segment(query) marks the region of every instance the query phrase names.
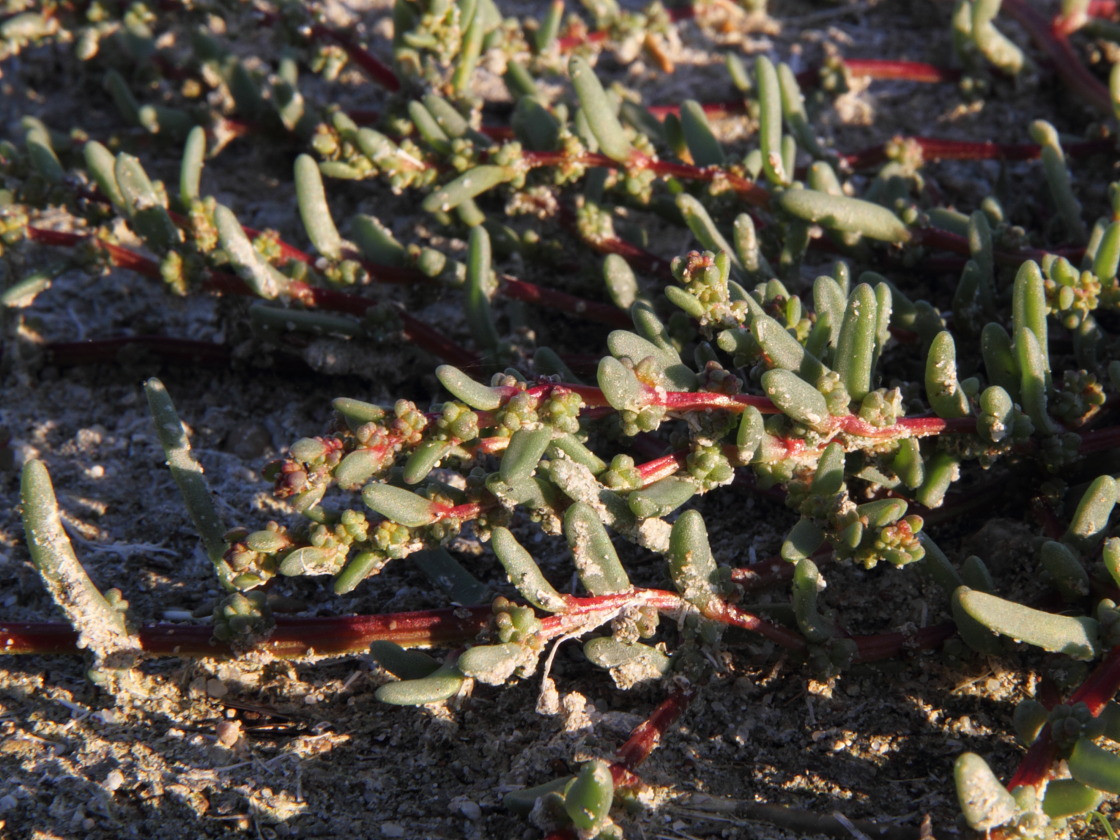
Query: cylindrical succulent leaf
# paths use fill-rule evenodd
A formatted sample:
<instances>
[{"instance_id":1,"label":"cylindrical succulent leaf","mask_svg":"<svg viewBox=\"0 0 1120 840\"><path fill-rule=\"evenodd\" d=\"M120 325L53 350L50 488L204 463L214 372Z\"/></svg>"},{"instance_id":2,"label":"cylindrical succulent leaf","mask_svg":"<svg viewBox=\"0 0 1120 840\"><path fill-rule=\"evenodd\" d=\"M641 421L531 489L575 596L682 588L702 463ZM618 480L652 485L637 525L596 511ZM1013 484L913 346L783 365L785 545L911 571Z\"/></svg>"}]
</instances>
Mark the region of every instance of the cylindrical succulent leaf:
<instances>
[{"instance_id":1,"label":"cylindrical succulent leaf","mask_svg":"<svg viewBox=\"0 0 1120 840\"><path fill-rule=\"evenodd\" d=\"M781 208L794 217L820 225L830 230L859 233L873 239L900 244L909 241L911 234L904 222L888 209L868 201L842 196L834 196L812 190L795 188L785 190L778 198L778 203Z\"/></svg>"},{"instance_id":2,"label":"cylindrical succulent leaf","mask_svg":"<svg viewBox=\"0 0 1120 840\"><path fill-rule=\"evenodd\" d=\"M938 333L930 347L926 362L925 373L925 385L927 398L933 411L941 418L958 418L967 416L970 411L968 399L957 378L956 349L952 334L946 330Z\"/></svg>"},{"instance_id":3,"label":"cylindrical succulent leaf","mask_svg":"<svg viewBox=\"0 0 1120 840\"><path fill-rule=\"evenodd\" d=\"M1077 659L1090 659L1099 654L1098 624L1093 618L1052 614L982 592L968 591L961 594L960 601L965 612L993 631L1009 638L1037 646L1051 652L1063 653Z\"/></svg>"},{"instance_id":4,"label":"cylindrical succulent leaf","mask_svg":"<svg viewBox=\"0 0 1120 840\"><path fill-rule=\"evenodd\" d=\"M128 639L128 630L124 614L111 605L92 582L81 565L63 528L53 487L46 467L40 460L29 460L22 469L20 496L25 537L31 557L53 598L78 632L81 646L88 647L101 658L135 646Z\"/></svg>"},{"instance_id":5,"label":"cylindrical succulent leaf","mask_svg":"<svg viewBox=\"0 0 1120 840\"><path fill-rule=\"evenodd\" d=\"M1047 784L1042 804L1043 813L1052 820L1059 820L1093 811L1099 806L1104 797L1104 793L1096 788L1074 779L1051 779Z\"/></svg>"},{"instance_id":6,"label":"cylindrical succulent leaf","mask_svg":"<svg viewBox=\"0 0 1120 840\"><path fill-rule=\"evenodd\" d=\"M432 523L437 518L431 501L407 490L386 484L369 484L362 492L363 501L372 510L401 525L408 527L421 527Z\"/></svg>"},{"instance_id":7,"label":"cylindrical succulent leaf","mask_svg":"<svg viewBox=\"0 0 1120 840\"><path fill-rule=\"evenodd\" d=\"M499 345L499 337L490 306L490 296L492 284L491 244L489 235L483 225L472 227L469 237L466 281L466 313L468 325L478 346L489 352L495 352Z\"/></svg>"},{"instance_id":8,"label":"cylindrical succulent leaf","mask_svg":"<svg viewBox=\"0 0 1120 840\"><path fill-rule=\"evenodd\" d=\"M1063 539L1084 551L1093 547L1107 531L1111 515L1120 495L1120 484L1110 475L1102 475L1093 480L1082 495L1068 529Z\"/></svg>"},{"instance_id":9,"label":"cylindrical succulent leaf","mask_svg":"<svg viewBox=\"0 0 1120 840\"><path fill-rule=\"evenodd\" d=\"M686 478L670 476L641 489L631 492L626 498L631 511L640 519L666 516L690 500L697 491L696 483Z\"/></svg>"},{"instance_id":10,"label":"cylindrical succulent leaf","mask_svg":"<svg viewBox=\"0 0 1120 840\"><path fill-rule=\"evenodd\" d=\"M1088 573L1077 555L1068 546L1056 541L1048 540L1040 547L1039 554L1041 564L1053 581L1055 586L1067 601L1077 601L1089 593L1090 582Z\"/></svg>"},{"instance_id":11,"label":"cylindrical succulent leaf","mask_svg":"<svg viewBox=\"0 0 1120 840\"><path fill-rule=\"evenodd\" d=\"M582 585L594 596L599 596L625 592L631 589L630 581L613 546L610 537L594 509L582 502L575 502L565 513L563 519L564 533L573 556Z\"/></svg>"},{"instance_id":12,"label":"cylindrical succulent leaf","mask_svg":"<svg viewBox=\"0 0 1120 840\"><path fill-rule=\"evenodd\" d=\"M564 790L564 807L575 828L589 835L603 825L609 817L609 813L614 793L614 781L609 765L600 759L584 763L575 779Z\"/></svg>"},{"instance_id":13,"label":"cylindrical succulent leaf","mask_svg":"<svg viewBox=\"0 0 1120 840\"><path fill-rule=\"evenodd\" d=\"M406 461L402 470L402 479L406 484L413 485L417 484L424 480L452 448L451 442L443 440L427 440L416 447ZM338 476L339 472L355 453L350 453L335 472L336 480L343 486ZM358 481L357 486L365 483L375 473L371 473ZM353 489L358 489L352 484ZM378 461L382 460L379 456Z\"/></svg>"},{"instance_id":14,"label":"cylindrical succulent leaf","mask_svg":"<svg viewBox=\"0 0 1120 840\"><path fill-rule=\"evenodd\" d=\"M871 389L873 360L875 356L878 323L877 304L874 291L869 285L861 283L852 291L845 310L838 337L833 366L839 374L853 400L862 400Z\"/></svg>"},{"instance_id":15,"label":"cylindrical succulent leaf","mask_svg":"<svg viewBox=\"0 0 1120 840\"><path fill-rule=\"evenodd\" d=\"M1048 413L1048 385L1049 371L1047 359L1033 329L1021 328L1016 332L1014 348L1021 373L1020 382L1020 392L1023 409L1037 430L1045 434L1054 434L1058 429Z\"/></svg>"},{"instance_id":16,"label":"cylindrical succulent leaf","mask_svg":"<svg viewBox=\"0 0 1120 840\"><path fill-rule=\"evenodd\" d=\"M755 64L755 74L758 92L759 112L759 142L764 174L771 183L783 185L788 183L793 173L785 168L781 152L782 128L782 94L777 72L772 62L766 56L758 55Z\"/></svg>"},{"instance_id":17,"label":"cylindrical succulent leaf","mask_svg":"<svg viewBox=\"0 0 1120 840\"><path fill-rule=\"evenodd\" d=\"M676 588L686 600L701 609L719 597L718 570L709 544L706 526L702 516L697 510L688 510L683 513L673 525L670 535L668 559L670 573Z\"/></svg>"},{"instance_id":18,"label":"cylindrical succulent leaf","mask_svg":"<svg viewBox=\"0 0 1120 840\"><path fill-rule=\"evenodd\" d=\"M451 365L440 365L436 370L436 375L442 385L454 396L472 408L484 411L494 411L502 405L502 397L500 393L492 388L476 381L459 369Z\"/></svg>"},{"instance_id":19,"label":"cylindrical succulent leaf","mask_svg":"<svg viewBox=\"0 0 1120 840\"><path fill-rule=\"evenodd\" d=\"M973 650L983 655L994 656L1004 652L1004 644L999 635L964 608L963 597L974 591L967 586L961 585L953 589L950 603L952 615L962 640ZM946 581L945 585L951 585L951 581Z\"/></svg>"},{"instance_id":20,"label":"cylindrical succulent leaf","mask_svg":"<svg viewBox=\"0 0 1120 840\"><path fill-rule=\"evenodd\" d=\"M513 434L502 457L499 472L502 480L512 484L520 479L529 478L535 471L552 439L552 428L542 427L537 429L521 429Z\"/></svg>"},{"instance_id":21,"label":"cylindrical succulent leaf","mask_svg":"<svg viewBox=\"0 0 1120 840\"><path fill-rule=\"evenodd\" d=\"M493 529L491 546L506 572L510 581L528 602L541 609L551 612L563 612L566 607L567 601L547 580L532 556L516 539L508 529L500 526Z\"/></svg>"},{"instance_id":22,"label":"cylindrical succulent leaf","mask_svg":"<svg viewBox=\"0 0 1120 840\"><path fill-rule=\"evenodd\" d=\"M440 663L421 651L406 649L393 642L385 640L378 640L371 643L369 651L374 661L381 667L402 680L420 679L430 675L440 668Z\"/></svg>"},{"instance_id":23,"label":"cylindrical succulent leaf","mask_svg":"<svg viewBox=\"0 0 1120 840\"><path fill-rule=\"evenodd\" d=\"M606 356L600 360L597 377L599 386L610 405L617 410L639 410L648 403L647 387L637 378L633 371L613 356Z\"/></svg>"},{"instance_id":24,"label":"cylindrical succulent leaf","mask_svg":"<svg viewBox=\"0 0 1120 840\"><path fill-rule=\"evenodd\" d=\"M317 251L329 259L336 260L341 258L343 241L334 223L326 197L322 177L315 159L305 153L296 158L294 166L294 176L299 212L305 229Z\"/></svg>"},{"instance_id":25,"label":"cylindrical succulent leaf","mask_svg":"<svg viewBox=\"0 0 1120 840\"><path fill-rule=\"evenodd\" d=\"M671 659L661 651L653 647L639 643L624 643L612 636L593 638L584 644L583 650L588 659L599 667L609 669L618 688L627 689L641 682L662 677L670 671Z\"/></svg>"},{"instance_id":26,"label":"cylindrical succulent leaf","mask_svg":"<svg viewBox=\"0 0 1120 840\"><path fill-rule=\"evenodd\" d=\"M377 689L374 696L380 701L391 705L416 706L446 700L458 693L466 679L455 665L444 665L423 678L402 680L385 684Z\"/></svg>"},{"instance_id":27,"label":"cylindrical succulent leaf","mask_svg":"<svg viewBox=\"0 0 1120 840\"><path fill-rule=\"evenodd\" d=\"M792 591L792 600L794 612L799 629L809 642L816 644L822 644L835 636L835 626L821 614L817 607L818 594L825 587L817 566L807 556L797 561L794 571Z\"/></svg>"},{"instance_id":28,"label":"cylindrical succulent leaf","mask_svg":"<svg viewBox=\"0 0 1120 840\"><path fill-rule=\"evenodd\" d=\"M1120 795L1120 756L1098 745L1085 736L1078 739L1068 760L1068 765L1071 777L1095 790Z\"/></svg>"},{"instance_id":29,"label":"cylindrical succulent leaf","mask_svg":"<svg viewBox=\"0 0 1120 840\"><path fill-rule=\"evenodd\" d=\"M447 184L428 195L420 205L429 213L448 212L489 190L514 178L516 173L507 167L486 164L476 166L468 170Z\"/></svg>"},{"instance_id":30,"label":"cylindrical succulent leaf","mask_svg":"<svg viewBox=\"0 0 1120 840\"><path fill-rule=\"evenodd\" d=\"M967 752L959 756L954 767L954 775L959 802L965 819L974 830L985 832L1009 822L1019 814L1019 808L1012 794L1001 784L984 759L975 753Z\"/></svg>"},{"instance_id":31,"label":"cylindrical succulent leaf","mask_svg":"<svg viewBox=\"0 0 1120 840\"><path fill-rule=\"evenodd\" d=\"M456 662L457 667L464 675L490 685L501 685L525 662L527 647L517 643L510 642L493 645L477 645L464 652Z\"/></svg>"},{"instance_id":32,"label":"cylindrical succulent leaf","mask_svg":"<svg viewBox=\"0 0 1120 840\"><path fill-rule=\"evenodd\" d=\"M790 371L777 369L768 371L762 375L762 386L767 395L781 411L792 419L817 431L826 431L831 425L831 419L825 397L815 388Z\"/></svg>"},{"instance_id":33,"label":"cylindrical succulent leaf","mask_svg":"<svg viewBox=\"0 0 1120 840\"><path fill-rule=\"evenodd\" d=\"M221 204L214 209L214 221L220 244L237 274L259 296L266 299L274 299L286 288L289 282L288 278L275 269L258 253L249 240L233 212Z\"/></svg>"},{"instance_id":34,"label":"cylindrical succulent leaf","mask_svg":"<svg viewBox=\"0 0 1120 840\"><path fill-rule=\"evenodd\" d=\"M230 571L223 558L226 547L224 535L227 530L218 512L204 476L203 468L193 456L186 430L164 385L160 380L153 378L145 382L144 389L159 439L172 475L179 489L192 521L202 540L207 554L213 564L221 582L228 587Z\"/></svg>"},{"instance_id":35,"label":"cylindrical succulent leaf","mask_svg":"<svg viewBox=\"0 0 1120 840\"><path fill-rule=\"evenodd\" d=\"M587 61L581 56L574 56L570 59L568 67L571 80L583 112L600 149L606 156L619 163L627 163L633 150L617 115L613 104Z\"/></svg>"},{"instance_id":36,"label":"cylindrical succulent leaf","mask_svg":"<svg viewBox=\"0 0 1120 840\"><path fill-rule=\"evenodd\" d=\"M206 141L205 130L200 126L195 126L188 135L184 148L180 171L179 195L181 204L184 208L189 207L191 201L199 198L201 177L206 151Z\"/></svg>"},{"instance_id":37,"label":"cylindrical succulent leaf","mask_svg":"<svg viewBox=\"0 0 1120 840\"><path fill-rule=\"evenodd\" d=\"M689 99L681 104L680 117L685 139L693 161L698 166L722 166L725 162L725 157L721 146L716 139L700 104L694 100Z\"/></svg>"}]
</instances>

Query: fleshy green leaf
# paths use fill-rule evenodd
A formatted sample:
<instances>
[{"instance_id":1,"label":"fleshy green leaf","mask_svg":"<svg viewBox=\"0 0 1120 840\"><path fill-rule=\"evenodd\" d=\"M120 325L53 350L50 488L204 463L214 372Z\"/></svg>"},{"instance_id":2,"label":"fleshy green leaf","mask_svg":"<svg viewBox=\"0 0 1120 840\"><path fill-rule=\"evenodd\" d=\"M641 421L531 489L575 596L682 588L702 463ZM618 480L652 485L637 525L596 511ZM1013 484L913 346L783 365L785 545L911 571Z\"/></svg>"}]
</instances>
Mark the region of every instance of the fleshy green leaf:
<instances>
[{"instance_id":1,"label":"fleshy green leaf","mask_svg":"<svg viewBox=\"0 0 1120 840\"><path fill-rule=\"evenodd\" d=\"M954 775L959 802L965 819L974 830L985 832L1009 822L1018 815L1019 809L1013 796L999 781L983 758L976 754L968 752L958 757L954 767Z\"/></svg>"},{"instance_id":2,"label":"fleshy green leaf","mask_svg":"<svg viewBox=\"0 0 1120 840\"><path fill-rule=\"evenodd\" d=\"M905 224L891 211L874 203L844 196L834 196L812 190L796 189L787 189L777 198L780 207L794 217L821 225L829 229L844 232L856 232L873 239L895 243L909 242L911 235Z\"/></svg>"},{"instance_id":3,"label":"fleshy green leaf","mask_svg":"<svg viewBox=\"0 0 1120 840\"><path fill-rule=\"evenodd\" d=\"M580 579L587 591L595 597L629 591L631 587L629 579L620 561L607 532L595 511L586 503L578 502L568 508L563 518L565 536L572 553Z\"/></svg>"},{"instance_id":4,"label":"fleshy green leaf","mask_svg":"<svg viewBox=\"0 0 1120 840\"><path fill-rule=\"evenodd\" d=\"M1096 620L1086 617L1065 616L1041 611L984 592L968 591L961 594L960 601L965 612L993 631L1009 638L1038 646L1050 652L1064 653L1076 659L1090 659L1099 654L1098 626Z\"/></svg>"},{"instance_id":5,"label":"fleshy green leaf","mask_svg":"<svg viewBox=\"0 0 1120 840\"><path fill-rule=\"evenodd\" d=\"M392 521L408 527L421 527L432 523L436 518L431 501L412 492L386 484L370 484L362 492L363 501L371 509Z\"/></svg>"},{"instance_id":6,"label":"fleshy green leaf","mask_svg":"<svg viewBox=\"0 0 1120 840\"><path fill-rule=\"evenodd\" d=\"M830 426L831 418L825 398L818 390L790 371L777 369L768 371L762 375L762 385L765 392L779 409L792 419L817 431L826 431Z\"/></svg>"},{"instance_id":7,"label":"fleshy green leaf","mask_svg":"<svg viewBox=\"0 0 1120 840\"><path fill-rule=\"evenodd\" d=\"M500 526L493 529L491 545L510 581L528 602L541 609L551 612L562 612L566 607L566 600L547 580L531 555L516 539L508 529Z\"/></svg>"},{"instance_id":8,"label":"fleshy green leaf","mask_svg":"<svg viewBox=\"0 0 1120 840\"><path fill-rule=\"evenodd\" d=\"M582 56L573 56L568 63L569 75L583 111L593 134L603 154L617 162L624 163L628 161L633 151L613 105L588 62Z\"/></svg>"}]
</instances>

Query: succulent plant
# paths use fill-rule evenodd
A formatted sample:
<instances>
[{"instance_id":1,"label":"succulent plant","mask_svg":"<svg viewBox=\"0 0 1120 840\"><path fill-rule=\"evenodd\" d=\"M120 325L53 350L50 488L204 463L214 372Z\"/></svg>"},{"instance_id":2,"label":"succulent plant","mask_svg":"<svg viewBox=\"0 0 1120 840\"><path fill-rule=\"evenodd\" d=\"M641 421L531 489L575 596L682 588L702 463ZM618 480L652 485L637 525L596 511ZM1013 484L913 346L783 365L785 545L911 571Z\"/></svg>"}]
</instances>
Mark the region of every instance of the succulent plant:
<instances>
[{"instance_id":1,"label":"succulent plant","mask_svg":"<svg viewBox=\"0 0 1120 840\"><path fill-rule=\"evenodd\" d=\"M1049 837L1120 789L1116 692L1120 685L1120 537L1115 535L1120 235L1120 182L1111 182L1120 70L1103 82L1083 65L1070 39L1078 29L1115 52L1115 8L1069 1L1053 22L1022 0L961 0L947 18L957 51L955 70L902 61L833 61L808 74L763 55L726 54L734 102L660 106L620 83L606 85L594 62L635 42L656 62L674 25L707 7L625 11L612 2L588 4L592 22L565 18L558 2L534 25L508 17L491 0L396 0L390 44L362 44L298 2L262 13L276 51L245 62L193 6L156 19L146 4L14 9L0 25L0 56L74 44L85 74L98 76L126 126L99 135L23 119L21 138L0 144L0 238L6 263L4 305L13 313L49 289L51 275L31 269L48 249L95 274L110 265L156 280L177 297L223 296L232 335L261 353L325 336L364 361L408 344L415 359L435 358L432 386L383 403L339 396L330 428L311 429L263 472L286 516L224 525L166 388L155 378L144 385L160 441L223 593L207 626L129 625L120 593L100 595L63 534L46 466L28 460L21 492L26 544L43 578L95 659L94 673L121 679L137 655L252 650L281 656L367 650L387 675L378 699L407 706L447 701L473 682L497 686L549 672L558 644L570 639L622 689L658 684L668 697L613 757L588 757L573 774L506 797L559 837L620 837L618 804L642 785L634 770L697 695L713 695L727 636L745 630L759 656L788 659L820 679L920 650L961 668L980 655L1026 669L1068 662L1066 682L1043 672L1049 699L1026 698L1009 720L1027 752L1006 784L976 752L961 753L954 770L962 814L971 828L992 837ZM1041 64L1004 30L1010 16L1048 57L1062 84L1096 113L1064 133L1041 119L1020 128L1031 144L901 137L862 152L836 149L816 116L854 75L957 84L974 101L1037 82ZM235 136L288 159L306 249L245 225L231 198L205 192L209 164ZM315 622L274 615L270 599L291 578L329 576L336 595L374 586L387 566L413 563L456 607ZM843 587L878 587L892 575L920 576L940 589L942 621L856 634ZM1031 194L948 195L928 169L940 160L1021 162ZM754 494L786 507L774 559L748 563L708 533L749 530L732 503ZM1029 551L1011 571L967 551L957 531L996 511L1030 529ZM350 62L384 90L378 113L357 109L330 84ZM45 630L1 624L11 653L53 651ZM480 581L462 555L464 543L493 556L504 575ZM415 306L442 294L454 303L447 323L428 323ZM178 187L151 178L154 157L179 156ZM742 113L749 136L727 143L713 120ZM159 35L192 27L192 38L170 50ZM501 95L481 91L500 66ZM389 205L375 216L362 188ZM662 230L688 247L669 255ZM147 345L163 352L190 350L183 342ZM885 606L880 627L907 610Z\"/></svg>"}]
</instances>

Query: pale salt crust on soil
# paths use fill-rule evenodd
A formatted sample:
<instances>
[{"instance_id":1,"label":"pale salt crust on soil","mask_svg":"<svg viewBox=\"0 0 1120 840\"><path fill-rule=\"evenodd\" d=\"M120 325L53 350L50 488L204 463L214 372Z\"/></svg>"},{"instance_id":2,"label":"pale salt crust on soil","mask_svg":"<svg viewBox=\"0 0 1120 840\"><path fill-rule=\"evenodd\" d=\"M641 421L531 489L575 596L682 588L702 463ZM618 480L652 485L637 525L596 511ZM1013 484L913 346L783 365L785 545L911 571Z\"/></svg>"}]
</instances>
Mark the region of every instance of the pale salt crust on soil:
<instances>
[{"instance_id":1,"label":"pale salt crust on soil","mask_svg":"<svg viewBox=\"0 0 1120 840\"><path fill-rule=\"evenodd\" d=\"M503 792L558 777L584 757L609 756L663 695L652 689L618 692L568 644L554 664L560 712L537 715L538 680L500 689L482 686L446 705L417 709L380 706L372 693L386 678L361 657L302 662L162 660L143 664L139 696L117 702L88 683L82 657L0 659L0 835L16 838L137 837L539 837L540 831L501 808ZM256 527L286 512L270 498L259 470L292 440L324 430L332 397L440 399L429 360L409 348L354 353L338 342L318 340L300 352L316 366L342 375L283 373L283 353L263 352L280 365L260 366L260 343L249 343L242 302L171 298L155 283L116 270L98 278L68 271L28 309L6 315L0 426L13 437L0 477L0 619L61 619L29 562L17 513L19 467L30 457L47 462L76 551L100 588L121 587L138 622L208 610L218 591L167 471L139 387L145 376L160 374L177 403L228 522ZM926 814L937 838L962 837L951 779L952 760L965 749L978 750L1006 777L1020 755L1009 736L1011 710L1036 680L1027 662L1007 673L998 664L925 655L821 682L748 637L728 632L717 677L640 771L650 788L624 821L630 837L806 837L808 831L746 821L762 803L896 826L897 837L916 837ZM816 65L826 47L851 57L892 57L941 62L949 58L947 4L774 3L777 21L728 10L726 32L684 21L667 47L677 71L667 76L639 55L627 67L604 57L598 72L627 82L653 103L731 97L721 51L767 52L802 68ZM1007 88L998 101L966 106L952 86L864 83L822 113L824 130L840 149L858 149L901 132L1020 142L1031 119L1044 117L1061 126L1084 119ZM17 139L19 115L30 112L58 130L79 124L95 136L114 130L119 121L95 76L84 76L63 47L30 50L0 67L0 126ZM290 195L290 148L262 155L257 141L231 144L207 169L204 184L251 226L277 228L289 240L304 244ZM118 364L60 368L43 363L39 344L121 334L150 332L237 344L234 368L194 371L133 357ZM854 632L936 622L946 599L909 574L830 572L830 591ZM304 615L379 612L442 606L423 577L399 562L349 596L335 599L317 579L279 585ZM774 551L790 514L731 489L703 504L719 560L732 564ZM338 219L356 210L375 212L410 240L425 223L375 182L353 185L327 185ZM970 210L999 170L988 165L937 169L942 186ZM389 25L383 10L331 3L336 24L353 25L384 56ZM278 732L241 732L223 716L231 700L267 707L292 719ZM310 85L347 106L376 107L382 94L349 69L337 85ZM408 300L415 311L452 334L465 335L454 297ZM541 329L558 349L601 346L602 335L556 317ZM1007 549L1030 538L1014 524L996 521L964 553ZM174 181L175 154L154 148L140 153L155 176ZM240 55L252 56L268 33L231 21ZM475 574L496 581L491 555L467 543L459 546ZM651 237L669 258L693 245L683 233ZM735 117L716 126L729 141L747 137L747 121ZM636 575L658 580L661 569L638 562ZM541 4L523 3L517 12L539 14Z\"/></svg>"}]
</instances>

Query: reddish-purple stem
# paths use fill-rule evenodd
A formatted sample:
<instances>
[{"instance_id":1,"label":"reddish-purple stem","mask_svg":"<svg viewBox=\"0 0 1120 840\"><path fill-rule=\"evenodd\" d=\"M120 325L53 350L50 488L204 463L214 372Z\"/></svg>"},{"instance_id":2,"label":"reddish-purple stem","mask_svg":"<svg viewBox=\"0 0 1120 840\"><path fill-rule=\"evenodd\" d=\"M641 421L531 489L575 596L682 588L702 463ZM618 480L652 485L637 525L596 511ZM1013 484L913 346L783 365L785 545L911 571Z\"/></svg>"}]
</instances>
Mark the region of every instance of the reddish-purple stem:
<instances>
[{"instance_id":1,"label":"reddish-purple stem","mask_svg":"<svg viewBox=\"0 0 1120 840\"><path fill-rule=\"evenodd\" d=\"M677 690L656 707L649 717L635 728L627 740L616 753L616 764L626 771L633 771L651 754L670 727L677 721L687 708L695 693L687 690Z\"/></svg>"},{"instance_id":2,"label":"reddish-purple stem","mask_svg":"<svg viewBox=\"0 0 1120 840\"><path fill-rule=\"evenodd\" d=\"M1120 688L1120 645L1112 648L1083 684L1068 700L1070 706L1084 701L1094 718L1113 699ZM1008 791L1024 785L1038 787L1047 779L1058 756L1058 748L1052 737L1050 725L1047 724L1024 756L1019 766L1007 784Z\"/></svg>"},{"instance_id":3,"label":"reddish-purple stem","mask_svg":"<svg viewBox=\"0 0 1120 840\"><path fill-rule=\"evenodd\" d=\"M149 336L126 336L71 342L59 342L47 344L44 348L50 363L62 366L118 362L122 351L135 349L152 354L168 362L203 367L227 367L233 355L226 346L203 341L155 335Z\"/></svg>"},{"instance_id":4,"label":"reddish-purple stem","mask_svg":"<svg viewBox=\"0 0 1120 840\"><path fill-rule=\"evenodd\" d=\"M1084 65L1073 49L1068 39L1068 33L1062 31L1059 18L1052 23L1039 11L1024 0L1005 0L1001 8L1017 21L1028 33L1034 42L1048 54L1054 69L1064 83L1067 90L1110 118L1114 115L1110 91Z\"/></svg>"},{"instance_id":5,"label":"reddish-purple stem","mask_svg":"<svg viewBox=\"0 0 1120 840\"><path fill-rule=\"evenodd\" d=\"M364 652L373 640L389 640L405 646L458 644L473 638L486 627L492 616L491 607L485 606L376 615L302 618L277 617L276 626L269 638L255 648L281 658ZM140 650L155 656L210 657L232 657L238 655L229 645L213 639L211 625L186 625L162 623L142 627L137 635ZM14 622L0 624L0 654L71 654L79 652L77 632L63 623L27 623Z\"/></svg>"},{"instance_id":6,"label":"reddish-purple stem","mask_svg":"<svg viewBox=\"0 0 1120 840\"><path fill-rule=\"evenodd\" d=\"M333 41L343 49L351 60L360 67L375 81L390 92L397 92L400 88L400 82L393 70L355 42L350 36L333 28L318 24L311 27L311 36Z\"/></svg>"},{"instance_id":7,"label":"reddish-purple stem","mask_svg":"<svg viewBox=\"0 0 1120 840\"><path fill-rule=\"evenodd\" d=\"M880 164L888 160L888 147L901 142L914 144L920 148L924 160L993 160L1020 161L1037 159L1041 153L1041 146L1031 143L1012 143L978 142L918 136L896 138L887 144L867 148L855 153L841 155L841 160L854 169L864 168ZM1115 142L1111 139L1068 144L1062 148L1068 156L1073 157L1112 152L1115 148Z\"/></svg>"}]
</instances>

